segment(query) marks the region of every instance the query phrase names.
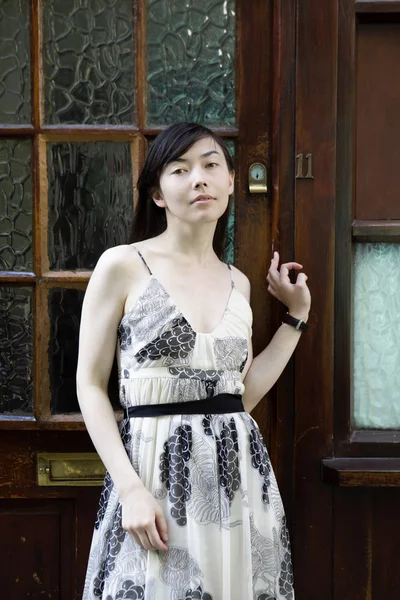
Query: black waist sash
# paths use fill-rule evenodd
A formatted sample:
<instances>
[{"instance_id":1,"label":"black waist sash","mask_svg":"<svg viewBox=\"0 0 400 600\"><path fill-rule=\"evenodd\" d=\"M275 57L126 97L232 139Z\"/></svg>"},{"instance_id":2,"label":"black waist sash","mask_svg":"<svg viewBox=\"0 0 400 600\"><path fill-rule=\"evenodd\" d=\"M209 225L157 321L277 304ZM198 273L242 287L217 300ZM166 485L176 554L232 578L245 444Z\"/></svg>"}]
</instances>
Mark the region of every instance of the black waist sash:
<instances>
[{"instance_id":1,"label":"black waist sash","mask_svg":"<svg viewBox=\"0 0 400 600\"><path fill-rule=\"evenodd\" d=\"M132 406L124 410L124 418L141 417L154 417L168 415L201 414L218 414L240 412L244 412L241 394L233 394L223 393L210 398L193 401L168 403L164 404L155 404Z\"/></svg>"}]
</instances>

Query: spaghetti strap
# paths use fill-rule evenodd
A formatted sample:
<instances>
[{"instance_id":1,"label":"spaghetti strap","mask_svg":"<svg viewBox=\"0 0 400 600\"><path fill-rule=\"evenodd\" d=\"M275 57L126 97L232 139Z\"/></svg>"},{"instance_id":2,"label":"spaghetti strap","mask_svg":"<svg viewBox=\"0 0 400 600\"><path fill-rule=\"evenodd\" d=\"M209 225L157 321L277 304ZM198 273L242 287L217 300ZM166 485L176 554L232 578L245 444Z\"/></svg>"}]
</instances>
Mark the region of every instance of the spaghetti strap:
<instances>
[{"instance_id":1,"label":"spaghetti strap","mask_svg":"<svg viewBox=\"0 0 400 600\"><path fill-rule=\"evenodd\" d=\"M231 276L231 287L234 288L235 286L235 284L233 278L233 274L231 266L228 262L227 265L227 266L230 272Z\"/></svg>"},{"instance_id":2,"label":"spaghetti strap","mask_svg":"<svg viewBox=\"0 0 400 600\"><path fill-rule=\"evenodd\" d=\"M136 251L144 264L148 271L151 276L153 275L152 272L149 267L147 263L139 249L135 246L133 244L133 247Z\"/></svg>"}]
</instances>

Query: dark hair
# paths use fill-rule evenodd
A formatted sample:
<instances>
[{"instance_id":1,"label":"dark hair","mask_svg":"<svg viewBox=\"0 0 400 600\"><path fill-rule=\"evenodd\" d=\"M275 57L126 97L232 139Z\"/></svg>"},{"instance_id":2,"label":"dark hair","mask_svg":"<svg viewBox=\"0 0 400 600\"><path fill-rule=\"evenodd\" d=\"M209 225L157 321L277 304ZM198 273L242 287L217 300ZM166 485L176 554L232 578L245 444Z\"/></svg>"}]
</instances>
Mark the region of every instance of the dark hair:
<instances>
[{"instance_id":1,"label":"dark hair","mask_svg":"<svg viewBox=\"0 0 400 600\"><path fill-rule=\"evenodd\" d=\"M225 157L229 171L234 172L234 163L224 141L210 129L202 125L195 123L182 122L170 126L160 134L156 138L150 147L137 184L138 195L129 243L148 239L156 236L165 231L167 224L165 213L165 209L157 206L152 198L154 191L159 189L159 183L162 170L165 166L181 156L200 139L211 137L221 148ZM213 247L219 258L223 258L226 241L226 231L228 222L230 202L227 209L218 221L213 242Z\"/></svg>"}]
</instances>

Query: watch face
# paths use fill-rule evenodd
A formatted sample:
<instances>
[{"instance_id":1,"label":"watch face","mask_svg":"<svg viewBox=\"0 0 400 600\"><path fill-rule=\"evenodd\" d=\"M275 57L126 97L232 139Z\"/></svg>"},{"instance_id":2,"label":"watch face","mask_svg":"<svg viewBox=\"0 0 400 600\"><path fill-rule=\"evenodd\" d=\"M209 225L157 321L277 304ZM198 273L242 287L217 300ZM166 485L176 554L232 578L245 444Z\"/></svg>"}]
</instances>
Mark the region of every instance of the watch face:
<instances>
[{"instance_id":1,"label":"watch face","mask_svg":"<svg viewBox=\"0 0 400 600\"><path fill-rule=\"evenodd\" d=\"M264 168L260 165L256 165L251 168L251 174L252 178L256 180L260 180L264 178L265 174L264 172Z\"/></svg>"}]
</instances>

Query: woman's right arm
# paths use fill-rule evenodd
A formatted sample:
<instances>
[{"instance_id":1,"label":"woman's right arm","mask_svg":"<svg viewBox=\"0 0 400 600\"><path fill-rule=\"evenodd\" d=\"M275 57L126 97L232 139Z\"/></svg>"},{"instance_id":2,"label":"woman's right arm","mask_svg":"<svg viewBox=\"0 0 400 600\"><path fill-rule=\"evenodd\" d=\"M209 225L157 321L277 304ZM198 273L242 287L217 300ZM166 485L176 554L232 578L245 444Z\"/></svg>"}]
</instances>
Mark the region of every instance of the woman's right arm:
<instances>
[{"instance_id":1,"label":"woman's right arm","mask_svg":"<svg viewBox=\"0 0 400 600\"><path fill-rule=\"evenodd\" d=\"M143 484L133 467L123 445L112 406L108 397L108 382L114 358L117 339L117 330L123 311L128 289L128 283L123 257L124 248L118 247L107 251L100 257L87 288L83 305L80 330L77 376L77 391L79 404L88 432L99 455L112 479L123 506L123 526L133 534L136 540L147 549L154 548L168 550L159 535L166 539L166 523L160 506Z\"/></svg>"}]
</instances>

